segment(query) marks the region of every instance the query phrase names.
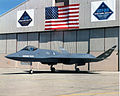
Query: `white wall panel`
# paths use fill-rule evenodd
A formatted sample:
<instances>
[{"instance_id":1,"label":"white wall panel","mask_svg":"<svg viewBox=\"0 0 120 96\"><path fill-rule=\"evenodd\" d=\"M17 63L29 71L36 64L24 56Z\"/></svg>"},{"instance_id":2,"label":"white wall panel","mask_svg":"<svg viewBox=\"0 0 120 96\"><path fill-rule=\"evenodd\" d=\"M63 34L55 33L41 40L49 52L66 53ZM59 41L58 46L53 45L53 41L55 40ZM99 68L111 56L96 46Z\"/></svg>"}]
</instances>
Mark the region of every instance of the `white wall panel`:
<instances>
[{"instance_id":1,"label":"white wall panel","mask_svg":"<svg viewBox=\"0 0 120 96\"><path fill-rule=\"evenodd\" d=\"M38 33L28 33L28 45L34 46L38 48L38 42L39 44L38 37Z\"/></svg>"},{"instance_id":2,"label":"white wall panel","mask_svg":"<svg viewBox=\"0 0 120 96\"><path fill-rule=\"evenodd\" d=\"M89 30L80 30L78 31L77 32L77 53L87 53L88 52L89 40Z\"/></svg>"},{"instance_id":3,"label":"white wall panel","mask_svg":"<svg viewBox=\"0 0 120 96\"><path fill-rule=\"evenodd\" d=\"M90 51L95 52L99 52L104 51L104 29L91 29L90 32Z\"/></svg>"},{"instance_id":4,"label":"white wall panel","mask_svg":"<svg viewBox=\"0 0 120 96\"><path fill-rule=\"evenodd\" d=\"M118 28L106 28L105 31L105 50L109 49L110 48L115 45L117 45L117 48L114 50L118 50L118 31L119 33Z\"/></svg>"},{"instance_id":5,"label":"white wall panel","mask_svg":"<svg viewBox=\"0 0 120 96\"><path fill-rule=\"evenodd\" d=\"M52 32L51 35L51 49L54 50L60 51L60 49L58 48L63 47L63 32Z\"/></svg>"},{"instance_id":6,"label":"white wall panel","mask_svg":"<svg viewBox=\"0 0 120 96\"><path fill-rule=\"evenodd\" d=\"M68 49L68 52L72 53L76 53L76 31L68 31L70 32L67 31L65 32L64 33L64 47L67 51Z\"/></svg>"},{"instance_id":7,"label":"white wall panel","mask_svg":"<svg viewBox=\"0 0 120 96\"><path fill-rule=\"evenodd\" d=\"M42 32L44 33L40 33L40 38L39 41L40 39L39 44L40 42L39 46L40 44L39 48L44 49L50 49L50 32Z\"/></svg>"},{"instance_id":8,"label":"white wall panel","mask_svg":"<svg viewBox=\"0 0 120 96\"><path fill-rule=\"evenodd\" d=\"M7 48L6 43L6 35L0 35L0 53L6 53L6 46Z\"/></svg>"},{"instance_id":9,"label":"white wall panel","mask_svg":"<svg viewBox=\"0 0 120 96\"><path fill-rule=\"evenodd\" d=\"M16 42L17 44L16 39L16 34L8 34L7 37L7 54L16 52Z\"/></svg>"},{"instance_id":10,"label":"white wall panel","mask_svg":"<svg viewBox=\"0 0 120 96\"><path fill-rule=\"evenodd\" d=\"M26 45L27 47L27 33L23 34L18 34L17 37L18 35L17 40L17 51L18 51L25 47Z\"/></svg>"}]
</instances>

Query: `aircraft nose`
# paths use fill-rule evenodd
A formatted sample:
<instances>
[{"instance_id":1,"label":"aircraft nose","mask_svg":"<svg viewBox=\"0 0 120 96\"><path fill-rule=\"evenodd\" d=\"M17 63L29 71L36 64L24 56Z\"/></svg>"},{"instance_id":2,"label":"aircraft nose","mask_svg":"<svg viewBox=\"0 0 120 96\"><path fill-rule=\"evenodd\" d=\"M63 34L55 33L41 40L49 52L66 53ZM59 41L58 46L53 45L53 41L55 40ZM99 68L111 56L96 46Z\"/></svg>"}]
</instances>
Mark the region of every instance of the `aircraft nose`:
<instances>
[{"instance_id":1,"label":"aircraft nose","mask_svg":"<svg viewBox=\"0 0 120 96\"><path fill-rule=\"evenodd\" d=\"M9 59L10 59L14 57L13 54L8 54L10 55L4 56Z\"/></svg>"},{"instance_id":2,"label":"aircraft nose","mask_svg":"<svg viewBox=\"0 0 120 96\"><path fill-rule=\"evenodd\" d=\"M6 55L8 56L4 56L7 58L12 57L10 55Z\"/></svg>"}]
</instances>

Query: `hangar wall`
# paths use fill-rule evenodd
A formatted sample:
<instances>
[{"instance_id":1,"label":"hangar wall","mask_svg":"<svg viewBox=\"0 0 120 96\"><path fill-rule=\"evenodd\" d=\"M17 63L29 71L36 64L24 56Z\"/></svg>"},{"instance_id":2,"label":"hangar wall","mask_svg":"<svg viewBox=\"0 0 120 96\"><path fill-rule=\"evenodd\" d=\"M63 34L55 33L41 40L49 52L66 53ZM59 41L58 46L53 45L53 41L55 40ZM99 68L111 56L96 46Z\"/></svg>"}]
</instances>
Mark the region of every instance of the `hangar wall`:
<instances>
[{"instance_id":1,"label":"hangar wall","mask_svg":"<svg viewBox=\"0 0 120 96\"><path fill-rule=\"evenodd\" d=\"M65 5L78 3L80 4L79 21L79 29L73 30L46 31L44 30L45 26L45 8L53 6L53 0L27 0L27 1L6 13L1 16L0 17L0 67L22 67L19 62L14 61L6 59L4 56L11 53L19 51L22 48L27 45L32 45L42 49L51 49L59 51L59 47L63 47L71 53L90 53L96 56L97 56L103 52L110 48L114 45L118 45L111 57L101 62L96 63L86 64L86 66L80 66L81 71L82 70L97 70L116 71L120 70L119 62L120 60L120 55L119 51L120 49L119 45L120 41L119 37L120 33L119 23L120 19L120 15L119 8L120 2L119 0L115 0L115 20L111 20L102 22L103 21L97 22L91 22L91 3L95 1L102 1L104 0L56 0L56 4L57 3L65 1L64 2ZM34 9L34 26L28 27L17 27L17 15L18 11L24 10L28 10L30 9ZM74 66L70 66L62 65L61 64L54 67L56 67L56 69L74 69ZM44 65L39 65L36 62L34 68L45 69L49 69L49 67ZM24 67L28 69L28 66Z\"/></svg>"},{"instance_id":2,"label":"hangar wall","mask_svg":"<svg viewBox=\"0 0 120 96\"><path fill-rule=\"evenodd\" d=\"M0 15L0 34L9 33L31 32L42 31L40 32L44 31L45 27L45 9L46 7L50 7L54 5L52 3L53 1L51 0L29 0L17 7L12 10L11 10L5 14L4 13L1 17ZM98 1L104 1L102 0L57 0L57 2L64 1L65 1L65 4L80 4L79 15L79 28L82 29L89 28L93 28L106 27L119 26L119 20L120 22L119 15L119 7L120 3L119 0L115 0L115 20L112 20L104 22L91 22L91 2ZM17 15L18 11L25 10L32 10L30 9L34 9L34 26L28 27L17 27ZM6 27L7 25L7 29Z\"/></svg>"},{"instance_id":3,"label":"hangar wall","mask_svg":"<svg viewBox=\"0 0 120 96\"><path fill-rule=\"evenodd\" d=\"M105 51L115 45L117 45L117 47L116 49L110 58L105 60L101 62L95 63L91 63L89 67L86 63L86 66L80 66L80 69L83 70L88 70L88 68L90 68L90 70L99 70L114 71L118 71L118 37L119 27L110 27L108 28L102 28L78 30L66 31L48 32L42 32L30 33L8 34L0 35L1 39L0 42L1 56L0 61L2 61L0 64L1 68L2 66L5 67L16 67L16 62L8 60L7 59L6 63L3 60L3 57L5 61L6 59L5 60L4 56L10 53L18 51L22 48L27 45L32 45L42 49L51 49L59 51L59 47L63 47L71 53L90 53L96 56L97 56ZM59 69L74 69L74 64L73 66L69 66L63 65L59 64L61 65L56 65L56 68ZM14 64L8 66L8 64L12 64L10 63L14 62ZM49 66L46 66L45 69L49 69ZM36 69L39 66L36 65L35 66ZM40 67L45 65L40 65L39 68ZM20 66L18 62L18 67ZM3 62L4 62L4 66L3 63Z\"/></svg>"}]
</instances>

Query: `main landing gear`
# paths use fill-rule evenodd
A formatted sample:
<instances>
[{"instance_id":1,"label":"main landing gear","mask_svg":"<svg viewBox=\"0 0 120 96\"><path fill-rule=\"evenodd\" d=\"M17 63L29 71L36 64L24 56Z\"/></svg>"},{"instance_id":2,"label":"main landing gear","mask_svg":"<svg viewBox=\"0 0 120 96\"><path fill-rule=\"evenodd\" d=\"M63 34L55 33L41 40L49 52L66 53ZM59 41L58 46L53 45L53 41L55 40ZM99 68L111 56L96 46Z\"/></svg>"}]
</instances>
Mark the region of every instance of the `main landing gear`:
<instances>
[{"instance_id":1,"label":"main landing gear","mask_svg":"<svg viewBox=\"0 0 120 96\"><path fill-rule=\"evenodd\" d=\"M79 65L75 64L75 70L76 72L80 72L79 68L76 67Z\"/></svg>"},{"instance_id":2,"label":"main landing gear","mask_svg":"<svg viewBox=\"0 0 120 96\"><path fill-rule=\"evenodd\" d=\"M32 62L30 62L30 69L29 74L33 74L33 71Z\"/></svg>"},{"instance_id":3,"label":"main landing gear","mask_svg":"<svg viewBox=\"0 0 120 96\"><path fill-rule=\"evenodd\" d=\"M51 72L55 72L55 69L52 64L50 68Z\"/></svg>"}]
</instances>

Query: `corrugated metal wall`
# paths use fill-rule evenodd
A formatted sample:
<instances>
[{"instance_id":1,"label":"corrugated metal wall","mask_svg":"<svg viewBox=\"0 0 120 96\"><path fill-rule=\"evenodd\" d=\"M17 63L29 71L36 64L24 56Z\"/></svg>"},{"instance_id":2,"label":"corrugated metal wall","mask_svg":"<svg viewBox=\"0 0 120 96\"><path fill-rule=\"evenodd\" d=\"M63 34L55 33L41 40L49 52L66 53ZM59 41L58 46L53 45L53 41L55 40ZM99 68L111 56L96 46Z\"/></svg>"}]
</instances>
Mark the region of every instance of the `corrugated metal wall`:
<instances>
[{"instance_id":1,"label":"corrugated metal wall","mask_svg":"<svg viewBox=\"0 0 120 96\"><path fill-rule=\"evenodd\" d=\"M118 32L119 28L118 27L116 28L105 28L105 50L106 50L114 45L118 45L118 36L119 33ZM116 50L118 50L118 46L117 46Z\"/></svg>"},{"instance_id":2,"label":"corrugated metal wall","mask_svg":"<svg viewBox=\"0 0 120 96\"><path fill-rule=\"evenodd\" d=\"M95 52L103 52L104 50L104 29L92 29L94 30L90 30L90 51Z\"/></svg>"},{"instance_id":3,"label":"corrugated metal wall","mask_svg":"<svg viewBox=\"0 0 120 96\"><path fill-rule=\"evenodd\" d=\"M76 42L76 31L69 31L71 32L67 31L65 32L64 33L64 47L67 51L68 49L68 52L72 53L76 53L76 47L77 43Z\"/></svg>"},{"instance_id":4,"label":"corrugated metal wall","mask_svg":"<svg viewBox=\"0 0 120 96\"><path fill-rule=\"evenodd\" d=\"M50 32L43 32L45 33L40 33L39 41L40 39L39 43L40 41L40 45L39 48L44 49L50 49L50 38L51 40L50 36Z\"/></svg>"},{"instance_id":5,"label":"corrugated metal wall","mask_svg":"<svg viewBox=\"0 0 120 96\"><path fill-rule=\"evenodd\" d=\"M68 31L61 31L51 32L29 33L14 34L0 35L0 45L1 53L17 52L16 51L16 47L17 49L17 51L24 47L24 46L28 45L32 45L36 47L48 49L59 50L59 47L63 47L67 50L72 53L86 53L90 50L92 52L103 52L114 45L118 45L118 32L119 28L117 27L110 27L112 28L107 28L89 29L82 30ZM118 48L115 49L118 50Z\"/></svg>"},{"instance_id":6,"label":"corrugated metal wall","mask_svg":"<svg viewBox=\"0 0 120 96\"><path fill-rule=\"evenodd\" d=\"M90 35L90 30L78 30L77 33L77 53L88 53L89 51L90 41L90 37L89 39Z\"/></svg>"},{"instance_id":7,"label":"corrugated metal wall","mask_svg":"<svg viewBox=\"0 0 120 96\"><path fill-rule=\"evenodd\" d=\"M7 46L6 48L7 43L6 40L7 42L6 38L7 39L6 35L0 35L0 53L6 53L6 50Z\"/></svg>"},{"instance_id":8,"label":"corrugated metal wall","mask_svg":"<svg viewBox=\"0 0 120 96\"><path fill-rule=\"evenodd\" d=\"M39 44L38 45L39 41L39 34L37 33L28 33L28 45L34 46L38 48Z\"/></svg>"},{"instance_id":9,"label":"corrugated metal wall","mask_svg":"<svg viewBox=\"0 0 120 96\"><path fill-rule=\"evenodd\" d=\"M23 33L25 34L17 34L17 51L19 51L19 50L27 45L27 33Z\"/></svg>"},{"instance_id":10,"label":"corrugated metal wall","mask_svg":"<svg viewBox=\"0 0 120 96\"><path fill-rule=\"evenodd\" d=\"M54 50L60 51L59 48L62 47L63 47L63 32L51 32L51 49Z\"/></svg>"},{"instance_id":11,"label":"corrugated metal wall","mask_svg":"<svg viewBox=\"0 0 120 96\"><path fill-rule=\"evenodd\" d=\"M7 54L11 53L16 52L16 48L17 44L15 43L17 43L16 34L8 34L7 37Z\"/></svg>"}]
</instances>

